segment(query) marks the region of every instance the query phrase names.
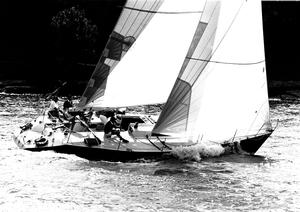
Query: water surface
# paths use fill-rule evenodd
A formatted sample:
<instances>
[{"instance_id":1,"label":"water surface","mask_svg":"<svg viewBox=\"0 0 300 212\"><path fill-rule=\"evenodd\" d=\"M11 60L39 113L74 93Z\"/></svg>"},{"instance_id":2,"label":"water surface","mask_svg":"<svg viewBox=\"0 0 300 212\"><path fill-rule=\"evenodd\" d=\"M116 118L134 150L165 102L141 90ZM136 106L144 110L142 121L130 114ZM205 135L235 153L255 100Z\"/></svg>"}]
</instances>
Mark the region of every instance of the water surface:
<instances>
[{"instance_id":1,"label":"water surface","mask_svg":"<svg viewBox=\"0 0 300 212\"><path fill-rule=\"evenodd\" d=\"M181 161L173 159L162 161L142 161L134 163L116 163L101 161L90 161L78 157L74 155L60 154L50 151L44 152L31 152L18 149L11 138L12 133L40 113L45 105L37 95L10 95L2 93L0 97L0 174L0 211L162 211L284 211L300 211L300 145L299 141L300 133L300 102L271 101L271 115L273 122L280 121L277 129L261 148L255 157L242 155L231 155L205 158L198 162L192 161Z\"/></svg>"}]
</instances>

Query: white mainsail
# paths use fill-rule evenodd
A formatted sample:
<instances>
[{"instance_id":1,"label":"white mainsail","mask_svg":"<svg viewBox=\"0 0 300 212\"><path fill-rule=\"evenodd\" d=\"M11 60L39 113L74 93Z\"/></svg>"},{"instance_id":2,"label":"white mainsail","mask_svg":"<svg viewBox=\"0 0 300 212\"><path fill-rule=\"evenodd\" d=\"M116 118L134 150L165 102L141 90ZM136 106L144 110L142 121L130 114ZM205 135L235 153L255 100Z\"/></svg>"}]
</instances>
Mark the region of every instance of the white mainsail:
<instances>
[{"instance_id":1,"label":"white mainsail","mask_svg":"<svg viewBox=\"0 0 300 212\"><path fill-rule=\"evenodd\" d=\"M184 134L194 141L201 139L217 141L223 141L236 136L254 135L260 131L269 128L269 107L267 89L263 36L261 2L260 0L224 0L220 1L213 1L205 7L201 22L208 23L200 39L195 36L175 85L152 133L165 134L179 133Z\"/></svg>"},{"instance_id":2,"label":"white mainsail","mask_svg":"<svg viewBox=\"0 0 300 212\"><path fill-rule=\"evenodd\" d=\"M193 0L165 0L150 22L130 49L108 77L105 93L103 97L103 102L99 101L98 105L95 100L93 107L120 107L161 103L165 103L177 77L190 44L194 33L201 16L205 1Z\"/></svg>"},{"instance_id":3,"label":"white mainsail","mask_svg":"<svg viewBox=\"0 0 300 212\"><path fill-rule=\"evenodd\" d=\"M164 0L127 0L125 4L118 20L102 54L91 77L78 105L80 107L92 107L95 100L99 100L104 93L106 87L106 83L107 77L114 68L130 48L131 46L139 36L144 29L152 18L155 13L160 7Z\"/></svg>"}]
</instances>

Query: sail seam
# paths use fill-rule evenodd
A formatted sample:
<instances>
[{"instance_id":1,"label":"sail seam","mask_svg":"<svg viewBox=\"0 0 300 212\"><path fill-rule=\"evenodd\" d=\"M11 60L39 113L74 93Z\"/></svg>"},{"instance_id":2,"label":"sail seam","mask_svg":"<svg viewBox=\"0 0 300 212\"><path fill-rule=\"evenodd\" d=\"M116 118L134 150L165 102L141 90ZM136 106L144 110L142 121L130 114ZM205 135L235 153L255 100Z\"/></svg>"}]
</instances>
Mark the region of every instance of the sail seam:
<instances>
[{"instance_id":1,"label":"sail seam","mask_svg":"<svg viewBox=\"0 0 300 212\"><path fill-rule=\"evenodd\" d=\"M149 14L151 14L149 13L147 14L146 14L143 20L136 30L133 34L135 36L137 35L140 30L142 26L142 25L146 25L149 20L151 19L151 15L149 18ZM158 10L156 9L160 7L160 1L158 0L159 1L155 1L155 2L151 7L150 9L152 10L154 7L154 10Z\"/></svg>"},{"instance_id":2,"label":"sail seam","mask_svg":"<svg viewBox=\"0 0 300 212\"><path fill-rule=\"evenodd\" d=\"M124 28L124 27L126 24L128 20L131 15L132 11L130 11L130 12L126 18L126 20L125 20L123 25L121 29L120 30L121 33L122 31ZM134 4L134 7L137 3L137 0ZM120 17L121 17L121 16L120 15Z\"/></svg>"},{"instance_id":3,"label":"sail seam","mask_svg":"<svg viewBox=\"0 0 300 212\"><path fill-rule=\"evenodd\" d=\"M212 58L215 53L222 42L231 28L237 17L243 5L243 3L242 3L234 17L230 24L228 28L221 39L214 51L209 53L209 55L206 55L207 57ZM198 58L193 58L193 60L206 62L206 64L204 64L204 66L201 71L202 72L208 63L209 62L213 62L209 59L210 60L206 60ZM207 46L210 42L210 40L214 37L212 35L207 42L200 55L199 54L199 58L204 52L205 55L204 49L205 50ZM193 86L197 79L200 75L196 76L197 74L197 72L196 71L192 77L193 79L195 75L196 77L197 78L192 81L195 81L191 83ZM197 63L196 62L193 66L192 70L196 67ZM184 78L188 79L186 78L190 77L190 73L189 75ZM216 7L215 6L214 10L215 12ZM214 11L211 16L210 19L213 15ZM214 32L216 29L215 27ZM215 33L211 34L213 35ZM200 67L202 65L201 63ZM224 64L226 64L225 62Z\"/></svg>"},{"instance_id":4,"label":"sail seam","mask_svg":"<svg viewBox=\"0 0 300 212\"><path fill-rule=\"evenodd\" d=\"M218 49L221 44L225 38L226 36L229 32L233 25L236 20L236 19L240 13L241 10L245 2L243 2L239 8L237 12L233 18L233 19L230 24L229 26L223 35L221 39L214 50L211 55L213 56Z\"/></svg>"},{"instance_id":5,"label":"sail seam","mask_svg":"<svg viewBox=\"0 0 300 212\"><path fill-rule=\"evenodd\" d=\"M231 62L217 61L213 60L209 60L197 58L189 57L185 57L188 59L193 60L206 62L217 63L221 64L234 65L252 65L259 64L265 62L265 60L260 60L260 61L243 63Z\"/></svg>"},{"instance_id":6,"label":"sail seam","mask_svg":"<svg viewBox=\"0 0 300 212\"><path fill-rule=\"evenodd\" d=\"M129 28L125 34L128 34L131 29L135 23L137 19L138 15L139 17L140 12L139 10L137 15L136 15L134 20L131 24ZM146 5L147 1L145 1L142 7L142 8ZM154 3L152 6L153 8ZM146 17L148 15L147 13ZM143 22L145 20L144 18Z\"/></svg>"},{"instance_id":7,"label":"sail seam","mask_svg":"<svg viewBox=\"0 0 300 212\"><path fill-rule=\"evenodd\" d=\"M205 44L204 47L201 52L199 56L199 57L204 54L206 54L205 57L211 57L212 52L205 52L212 38L213 40L215 35L216 29L216 27L214 27L211 35ZM185 75L184 80L187 80L188 78L192 79L192 78L201 73L196 73L199 71L196 71L193 75L192 73L196 67L197 70L199 70L198 63L196 63L190 66L192 67L190 68L191 72L186 76ZM218 6L218 4L217 3L214 7L210 17L209 16L208 24L211 21L214 16L214 12L215 13ZM204 71L205 65L201 70L200 72L202 72L203 69ZM192 81L197 81L195 80L199 77L195 77L197 78L194 80ZM195 82L190 83L193 85L194 83ZM182 78L182 75L179 77ZM202 64L199 65L202 66ZM205 31L207 30L206 28Z\"/></svg>"},{"instance_id":8,"label":"sail seam","mask_svg":"<svg viewBox=\"0 0 300 212\"><path fill-rule=\"evenodd\" d=\"M202 36L206 29L207 23L204 21L202 21L203 16L204 12L203 11L201 15L199 21L199 22L192 40L192 43L187 53L186 60L184 61L182 66L178 77L175 83L173 90L170 95L167 101L166 106L167 104L169 108L164 108L164 111L163 116L160 116L158 121L155 127L154 128L155 131L162 131L162 123L163 123L168 127L164 127L167 128L171 125L174 125L176 121L179 121L180 123L184 118L180 117L181 116L186 116L185 129L186 130L187 130L189 117L189 112L190 108L188 105L187 109L183 105L184 102L185 104L188 100L188 104L190 104L190 99L185 99L187 98L187 94L185 88L180 91L180 87L175 85L180 81L186 83L191 87L191 86L186 79L182 79L182 76L188 64L189 58L188 60L187 56L192 56L197 47L197 45L192 45L194 41L198 43L201 40ZM163 122L159 121L164 118L164 119L170 115L170 112L166 113L167 109L170 111L175 110L176 110L176 114L180 113L179 117L175 121L166 120ZM174 95L180 98L180 100L178 100L178 105L176 104L171 104L170 97ZM205 27L202 32L200 38L197 33L198 33L202 26L199 24L205 24ZM206 0L203 10L204 11L207 5L207 1ZM190 98L191 96L191 90L190 88L189 97ZM209 19L209 21L212 17L212 14ZM177 95L173 94L176 93L177 93ZM215 9L214 7L213 12Z\"/></svg>"},{"instance_id":9,"label":"sail seam","mask_svg":"<svg viewBox=\"0 0 300 212\"><path fill-rule=\"evenodd\" d=\"M123 24L120 24L120 29L116 30L116 25L112 32L109 36L109 39L119 42L123 44L128 45L125 40L121 39L121 40L111 36L115 32L125 37L124 38L124 39L129 35L127 34L133 33L134 38L136 39L136 37L140 34L143 29L143 25L144 27L149 21L152 17L151 13L146 14L138 12L138 14L132 10L127 13L127 15L124 11L124 8L121 6L123 9L118 19L117 24L123 16L125 20ZM82 100L80 100L82 107L83 107L91 102L94 102L94 99L96 99L100 97L105 94L104 93L105 91L98 93L98 91L105 89L105 86L101 86L98 88L94 88L92 87L94 90L90 96L86 97L87 92L89 88L87 87L83 93L82 97ZM102 53L97 63L90 80L94 78L94 73L104 64L110 66L112 71L118 62L118 61L115 60L110 58L105 57L105 56L102 51ZM158 10L158 9L161 5L162 0L155 0L149 7L150 10ZM136 23L135 23L140 16L142 18L141 23L142 24L138 26L136 30L132 29L133 27ZM140 0L135 0L132 5L134 7L139 7L138 3L139 1ZM128 28L128 23L130 18L134 18L134 23L131 23ZM147 0L143 3L143 4L142 8L146 6ZM105 45L104 52L107 47L109 41ZM123 48L122 51L126 51ZM83 98L85 98L84 102Z\"/></svg>"},{"instance_id":10,"label":"sail seam","mask_svg":"<svg viewBox=\"0 0 300 212\"><path fill-rule=\"evenodd\" d=\"M188 14L199 13L203 13L203 11L183 11L175 12L175 11L173 12L169 11L171 12L165 11L156 11L148 10L140 9L129 7L124 6L123 8L126 9L132 10L136 11L149 13L162 14Z\"/></svg>"},{"instance_id":11,"label":"sail seam","mask_svg":"<svg viewBox=\"0 0 300 212\"><path fill-rule=\"evenodd\" d=\"M206 57L212 58L215 53L222 42L228 33L236 19L241 10L242 6L245 4L243 3L242 3L234 17L226 31L221 39L217 45L217 46L213 52L209 52L211 53ZM208 60L197 58L190 58L195 61L200 61L205 62L199 66L205 65L204 66L201 70L201 73L210 61L212 63L228 64L228 65L232 63L226 63L227 62L222 63L221 61L215 61L208 59ZM200 75L196 76L197 75L197 73L196 71L192 77L193 79L195 76L197 77L191 83L193 86L194 84L199 77ZM213 36L211 36L206 44L205 48L203 48L203 50L199 56L199 57L203 54L205 49L209 43ZM243 63L235 64L233 62L232 65L253 65L251 64L245 64ZM258 64L264 62L265 60L261 61L259 61L253 64ZM197 63L196 62L191 70L195 68L197 65ZM191 76L190 75L189 73L189 75L185 77L186 79ZM216 29L215 27L214 32ZM214 9L215 11L215 8Z\"/></svg>"}]
</instances>

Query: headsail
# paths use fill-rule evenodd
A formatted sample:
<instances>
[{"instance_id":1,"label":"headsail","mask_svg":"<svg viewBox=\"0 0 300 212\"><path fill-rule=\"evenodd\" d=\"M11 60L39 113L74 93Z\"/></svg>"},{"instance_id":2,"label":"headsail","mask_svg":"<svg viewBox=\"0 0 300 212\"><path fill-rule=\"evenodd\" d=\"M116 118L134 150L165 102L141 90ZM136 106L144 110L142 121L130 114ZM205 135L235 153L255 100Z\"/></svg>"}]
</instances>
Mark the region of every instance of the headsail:
<instances>
[{"instance_id":1,"label":"headsail","mask_svg":"<svg viewBox=\"0 0 300 212\"><path fill-rule=\"evenodd\" d=\"M160 7L164 0L127 0L127 1L122 11L118 21L112 33L100 58L84 92L79 103L78 107L92 106L94 101L102 96L103 96L106 87L106 83L107 77L117 64L130 48L131 46L139 36L145 27L149 22L155 13Z\"/></svg>"},{"instance_id":2,"label":"headsail","mask_svg":"<svg viewBox=\"0 0 300 212\"><path fill-rule=\"evenodd\" d=\"M119 107L152 104L166 102L168 96L174 84L179 72L185 56L188 50L198 23L201 16L205 1L193 0L165 0L160 8L131 48L114 70L109 76L103 102L98 106L105 107Z\"/></svg>"},{"instance_id":3,"label":"headsail","mask_svg":"<svg viewBox=\"0 0 300 212\"><path fill-rule=\"evenodd\" d=\"M190 112L192 88L195 81L199 76L208 62L202 61L194 61L192 58L201 56L207 60L211 57L212 49L218 21L220 9L220 2L214 2L207 2L200 20L189 50L186 56L178 77L172 91L155 127L153 132L160 133L184 132L187 130L188 114Z\"/></svg>"},{"instance_id":4,"label":"headsail","mask_svg":"<svg viewBox=\"0 0 300 212\"><path fill-rule=\"evenodd\" d=\"M259 130L269 128L269 107L267 89L263 36L261 2L257 0L246 1L242 0L224 0L207 3L198 28L199 33L194 35L194 39L173 89L152 133L166 134L183 133L194 141L200 138L217 141L223 141L234 136L256 134ZM201 33L204 26L205 30ZM198 34L202 35L200 39Z\"/></svg>"}]
</instances>

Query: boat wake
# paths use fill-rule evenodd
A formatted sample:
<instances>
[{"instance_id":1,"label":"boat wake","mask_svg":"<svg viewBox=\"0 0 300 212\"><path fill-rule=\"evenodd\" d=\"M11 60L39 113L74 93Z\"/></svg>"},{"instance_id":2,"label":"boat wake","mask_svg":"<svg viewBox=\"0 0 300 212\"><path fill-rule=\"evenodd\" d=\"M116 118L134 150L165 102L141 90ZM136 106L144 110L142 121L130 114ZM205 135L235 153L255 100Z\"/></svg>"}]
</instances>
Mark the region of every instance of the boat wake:
<instances>
[{"instance_id":1,"label":"boat wake","mask_svg":"<svg viewBox=\"0 0 300 212\"><path fill-rule=\"evenodd\" d=\"M225 150L221 145L209 143L210 142L205 143L204 142L191 146L182 146L174 148L172 151L173 156L181 160L190 160L199 162L200 161L204 158L211 157L216 157L221 155L225 153Z\"/></svg>"}]
</instances>

